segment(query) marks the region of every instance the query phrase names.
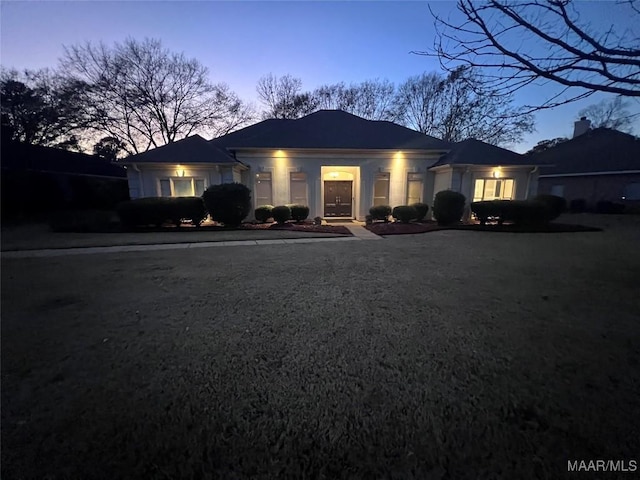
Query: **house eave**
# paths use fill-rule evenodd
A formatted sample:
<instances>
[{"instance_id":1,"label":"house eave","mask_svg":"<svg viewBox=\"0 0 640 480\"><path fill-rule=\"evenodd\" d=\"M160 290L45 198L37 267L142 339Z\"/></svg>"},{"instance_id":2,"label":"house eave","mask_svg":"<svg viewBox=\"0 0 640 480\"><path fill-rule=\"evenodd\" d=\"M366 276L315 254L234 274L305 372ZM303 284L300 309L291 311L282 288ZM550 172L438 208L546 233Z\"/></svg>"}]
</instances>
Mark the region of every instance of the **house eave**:
<instances>
[{"instance_id":1,"label":"house eave","mask_svg":"<svg viewBox=\"0 0 640 480\"><path fill-rule=\"evenodd\" d=\"M640 174L640 170L621 170L619 171L607 171L591 172L571 173L549 174L543 174L539 175L539 178L547 178L570 177L590 176L611 175L637 174Z\"/></svg>"}]
</instances>

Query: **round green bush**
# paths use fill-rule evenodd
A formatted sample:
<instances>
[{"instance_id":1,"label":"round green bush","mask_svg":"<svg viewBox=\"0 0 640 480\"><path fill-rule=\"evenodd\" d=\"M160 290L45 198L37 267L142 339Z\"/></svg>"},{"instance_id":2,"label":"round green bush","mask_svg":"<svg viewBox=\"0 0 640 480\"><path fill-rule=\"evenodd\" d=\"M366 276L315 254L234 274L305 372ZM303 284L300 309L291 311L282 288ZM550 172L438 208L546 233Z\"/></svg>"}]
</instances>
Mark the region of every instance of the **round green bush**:
<instances>
[{"instance_id":1,"label":"round green bush","mask_svg":"<svg viewBox=\"0 0 640 480\"><path fill-rule=\"evenodd\" d=\"M271 205L263 205L257 207L254 212L254 217L255 215L256 220L262 223L266 223L270 217L272 219L272 211L274 207Z\"/></svg>"},{"instance_id":2,"label":"round green bush","mask_svg":"<svg viewBox=\"0 0 640 480\"><path fill-rule=\"evenodd\" d=\"M392 214L392 208L387 205L380 205L378 206L374 206L370 208L369 212L373 220L381 220L388 221L388 217Z\"/></svg>"},{"instance_id":3,"label":"round green bush","mask_svg":"<svg viewBox=\"0 0 640 480\"><path fill-rule=\"evenodd\" d=\"M397 206L393 208L392 214L393 218L402 223L408 223L417 218L418 214L417 209L412 206L402 205L404 206Z\"/></svg>"},{"instance_id":4,"label":"round green bush","mask_svg":"<svg viewBox=\"0 0 640 480\"><path fill-rule=\"evenodd\" d=\"M429 208L427 204L423 203L415 203L410 205L410 206L415 208L417 212L417 216L416 219L417 221L421 221L426 217Z\"/></svg>"},{"instance_id":5,"label":"round green bush","mask_svg":"<svg viewBox=\"0 0 640 480\"><path fill-rule=\"evenodd\" d=\"M213 221L224 223L225 226L238 226L249 214L251 210L251 190L244 185L239 183L228 183L209 186L202 195L206 207Z\"/></svg>"},{"instance_id":6,"label":"round green bush","mask_svg":"<svg viewBox=\"0 0 640 480\"><path fill-rule=\"evenodd\" d=\"M291 219L291 211L290 207L286 206L278 206L274 207L272 211L272 215L274 219L277 223L282 224Z\"/></svg>"},{"instance_id":7,"label":"round green bush","mask_svg":"<svg viewBox=\"0 0 640 480\"><path fill-rule=\"evenodd\" d=\"M291 218L297 222L303 221L308 218L309 214L309 207L304 205L295 204L290 206L291 214Z\"/></svg>"},{"instance_id":8,"label":"round green bush","mask_svg":"<svg viewBox=\"0 0 640 480\"><path fill-rule=\"evenodd\" d=\"M448 225L456 223L460 221L464 213L464 209L466 198L460 193L450 190L445 190L437 193L434 200L433 209L433 214L439 225Z\"/></svg>"}]
</instances>

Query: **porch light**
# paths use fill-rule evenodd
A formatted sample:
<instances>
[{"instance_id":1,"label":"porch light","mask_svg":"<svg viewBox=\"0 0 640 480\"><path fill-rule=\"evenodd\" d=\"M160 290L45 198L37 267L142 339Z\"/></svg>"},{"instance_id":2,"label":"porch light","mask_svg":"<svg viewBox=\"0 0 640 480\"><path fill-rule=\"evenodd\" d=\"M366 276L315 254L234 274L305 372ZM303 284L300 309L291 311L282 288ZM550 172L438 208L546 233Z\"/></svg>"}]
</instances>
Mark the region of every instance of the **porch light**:
<instances>
[{"instance_id":1,"label":"porch light","mask_svg":"<svg viewBox=\"0 0 640 480\"><path fill-rule=\"evenodd\" d=\"M335 172L330 172L329 176L330 175L333 178L337 178L339 177L339 173L334 171Z\"/></svg>"},{"instance_id":2,"label":"porch light","mask_svg":"<svg viewBox=\"0 0 640 480\"><path fill-rule=\"evenodd\" d=\"M501 177L501 167L495 167L493 171L493 178L495 178L497 179Z\"/></svg>"},{"instance_id":3,"label":"porch light","mask_svg":"<svg viewBox=\"0 0 640 480\"><path fill-rule=\"evenodd\" d=\"M176 175L179 177L184 177L185 173L185 172L184 168L180 165L178 165L176 171Z\"/></svg>"}]
</instances>

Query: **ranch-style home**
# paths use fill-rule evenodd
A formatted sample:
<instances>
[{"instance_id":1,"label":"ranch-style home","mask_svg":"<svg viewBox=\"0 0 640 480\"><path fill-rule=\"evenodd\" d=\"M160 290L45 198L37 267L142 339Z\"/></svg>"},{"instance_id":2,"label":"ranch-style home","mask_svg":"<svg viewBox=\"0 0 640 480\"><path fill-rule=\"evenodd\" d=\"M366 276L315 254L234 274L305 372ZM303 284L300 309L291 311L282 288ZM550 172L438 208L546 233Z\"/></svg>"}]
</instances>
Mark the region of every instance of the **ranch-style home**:
<instances>
[{"instance_id":1,"label":"ranch-style home","mask_svg":"<svg viewBox=\"0 0 640 480\"><path fill-rule=\"evenodd\" d=\"M371 121L342 111L322 110L299 119L269 119L210 141L196 135L125 159L131 198L158 196L183 196L200 195L210 185L229 182L240 182L251 188L254 207L262 205L305 204L310 207L310 217L363 220L373 204L394 206L422 202L432 205L435 193L448 189L463 193L468 202L495 199L525 199L537 193L538 168L525 156L472 139L457 143L449 143L387 121Z\"/></svg>"}]
</instances>

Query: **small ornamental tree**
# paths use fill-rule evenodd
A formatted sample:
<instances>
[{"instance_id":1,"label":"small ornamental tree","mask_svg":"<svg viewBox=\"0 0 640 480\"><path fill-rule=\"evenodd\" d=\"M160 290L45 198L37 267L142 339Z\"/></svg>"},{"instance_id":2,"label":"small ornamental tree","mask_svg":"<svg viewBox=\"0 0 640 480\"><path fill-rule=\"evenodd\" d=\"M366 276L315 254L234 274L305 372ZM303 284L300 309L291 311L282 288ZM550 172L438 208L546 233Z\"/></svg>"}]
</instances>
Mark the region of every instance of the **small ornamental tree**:
<instances>
[{"instance_id":1,"label":"small ornamental tree","mask_svg":"<svg viewBox=\"0 0 640 480\"><path fill-rule=\"evenodd\" d=\"M213 221L224 223L225 226L238 226L249 214L251 210L251 190L244 185L239 183L227 183L225 184L213 185L207 188L202 196L206 207Z\"/></svg>"}]
</instances>

